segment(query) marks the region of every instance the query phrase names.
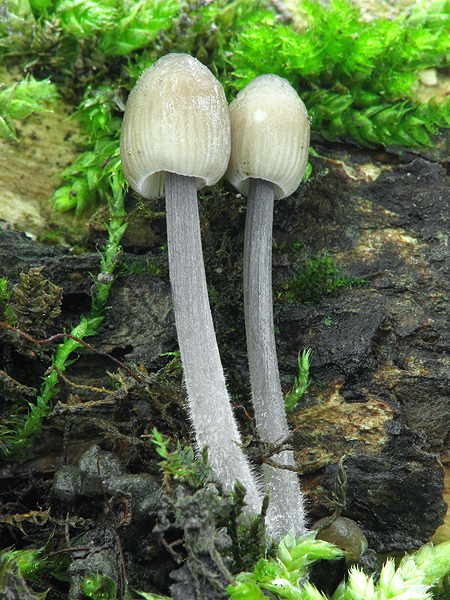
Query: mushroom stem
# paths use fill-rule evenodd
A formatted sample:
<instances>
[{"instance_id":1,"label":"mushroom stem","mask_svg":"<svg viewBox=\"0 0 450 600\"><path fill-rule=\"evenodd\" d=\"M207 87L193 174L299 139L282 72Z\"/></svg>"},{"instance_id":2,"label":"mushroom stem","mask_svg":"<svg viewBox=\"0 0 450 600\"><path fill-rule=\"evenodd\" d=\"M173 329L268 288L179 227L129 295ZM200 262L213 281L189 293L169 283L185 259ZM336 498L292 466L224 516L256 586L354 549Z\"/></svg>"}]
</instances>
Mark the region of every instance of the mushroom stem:
<instances>
[{"instance_id":1,"label":"mushroom stem","mask_svg":"<svg viewBox=\"0 0 450 600\"><path fill-rule=\"evenodd\" d=\"M165 188L169 266L176 326L188 397L190 415L194 429L199 450L207 447L209 462L225 490L232 490L236 480L240 481L247 489L246 502L251 512L260 513L262 501L255 477L241 447L241 439L233 414L218 349L208 297L202 249L196 182L195 178L166 172L165 177Z\"/></svg>"},{"instance_id":2,"label":"mushroom stem","mask_svg":"<svg viewBox=\"0 0 450 600\"><path fill-rule=\"evenodd\" d=\"M274 331L272 289L272 237L275 190L274 184L260 179L251 179L248 198L244 245L244 303L247 345L252 393L257 429L262 442L275 443L287 436L289 432L279 375ZM297 536L306 531L303 501L297 474L291 471L264 465L264 476L270 495L270 500L267 518L268 533L278 539L294 527ZM273 457L274 461L281 465L295 467L295 462L292 450L285 450Z\"/></svg>"}]
</instances>

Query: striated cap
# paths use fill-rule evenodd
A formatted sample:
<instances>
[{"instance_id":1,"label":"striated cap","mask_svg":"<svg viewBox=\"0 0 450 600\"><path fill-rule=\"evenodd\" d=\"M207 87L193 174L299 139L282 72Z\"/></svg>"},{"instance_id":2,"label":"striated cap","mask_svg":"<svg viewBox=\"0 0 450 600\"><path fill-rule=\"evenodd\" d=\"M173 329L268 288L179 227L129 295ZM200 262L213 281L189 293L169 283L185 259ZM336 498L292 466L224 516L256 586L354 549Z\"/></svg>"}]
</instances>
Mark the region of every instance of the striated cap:
<instances>
[{"instance_id":1,"label":"striated cap","mask_svg":"<svg viewBox=\"0 0 450 600\"><path fill-rule=\"evenodd\" d=\"M306 108L297 93L287 80L276 75L268 74L257 77L241 90L229 106L232 136L232 147L230 161L226 175L227 179L244 195L248 195L250 178L266 180L275 184L275 198L282 198L292 194L300 184L307 165L310 134L310 126Z\"/></svg>"},{"instance_id":2,"label":"striated cap","mask_svg":"<svg viewBox=\"0 0 450 600\"><path fill-rule=\"evenodd\" d=\"M189 55L172 53L161 58L141 74L128 98L121 131L120 152L124 175L131 187L145 198L156 198L164 195L165 171L196 178L198 189L216 183L224 174L228 164L230 153L230 125L227 102L222 86L207 67Z\"/></svg>"}]
</instances>

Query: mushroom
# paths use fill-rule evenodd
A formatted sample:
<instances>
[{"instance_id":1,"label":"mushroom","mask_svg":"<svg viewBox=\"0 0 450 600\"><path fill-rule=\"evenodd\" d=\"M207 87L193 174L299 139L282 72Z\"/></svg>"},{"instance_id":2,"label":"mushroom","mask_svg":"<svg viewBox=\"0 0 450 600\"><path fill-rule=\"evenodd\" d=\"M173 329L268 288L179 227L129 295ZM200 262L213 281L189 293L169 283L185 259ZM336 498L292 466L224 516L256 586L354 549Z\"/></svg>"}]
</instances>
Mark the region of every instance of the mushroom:
<instances>
[{"instance_id":1,"label":"mushroom","mask_svg":"<svg viewBox=\"0 0 450 600\"><path fill-rule=\"evenodd\" d=\"M207 447L210 464L225 490L231 490L238 479L245 487L248 510L260 513L262 501L256 479L242 449L240 436L233 413L219 354L208 297L202 250L197 195L197 189L216 183L224 175L230 155L230 127L227 104L223 88L208 69L196 59L186 54L167 54L142 73L128 98L121 132L120 151L124 175L132 188L147 199L165 196L166 206L169 269L175 319L188 399L189 412L195 433L198 450Z\"/></svg>"},{"instance_id":2,"label":"mushroom","mask_svg":"<svg viewBox=\"0 0 450 600\"><path fill-rule=\"evenodd\" d=\"M249 366L256 425L261 441L274 444L284 440L289 433L277 362L273 315L272 286L272 235L274 200L288 196L298 188L307 165L309 142L309 122L306 108L294 89L286 80L276 75L269 74L257 77L242 90L229 106L232 138L231 155L226 177L238 190L248 197L244 245L244 306ZM306 531L303 499L297 474L288 468L295 468L293 451L285 449L273 456L273 461L286 469L274 467L267 464L263 466L265 481L271 497L267 517L268 533L278 539L294 527L298 536Z\"/></svg>"}]
</instances>

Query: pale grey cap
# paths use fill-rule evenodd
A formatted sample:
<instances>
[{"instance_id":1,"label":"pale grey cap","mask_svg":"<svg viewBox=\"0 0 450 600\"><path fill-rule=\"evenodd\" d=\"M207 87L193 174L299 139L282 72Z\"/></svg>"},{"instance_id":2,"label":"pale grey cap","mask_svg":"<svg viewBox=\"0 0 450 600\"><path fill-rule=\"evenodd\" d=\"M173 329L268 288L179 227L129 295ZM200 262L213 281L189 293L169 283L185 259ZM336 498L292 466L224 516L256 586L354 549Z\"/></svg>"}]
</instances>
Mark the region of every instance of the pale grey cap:
<instances>
[{"instance_id":1,"label":"pale grey cap","mask_svg":"<svg viewBox=\"0 0 450 600\"><path fill-rule=\"evenodd\" d=\"M120 153L124 175L131 187L145 198L156 198L164 195L165 171L196 178L198 189L216 183L224 174L229 161L231 136L227 102L222 86L207 67L190 55L173 53L164 56L141 74L128 98L121 132Z\"/></svg>"},{"instance_id":2,"label":"pale grey cap","mask_svg":"<svg viewBox=\"0 0 450 600\"><path fill-rule=\"evenodd\" d=\"M293 193L299 185L307 167L310 136L310 124L305 106L294 89L287 80L273 74L268 74L257 77L241 90L229 106L232 137L232 146L230 162L226 174L227 179L244 195L248 195L250 178L260 179L275 183L275 198L283 198Z\"/></svg>"}]
</instances>

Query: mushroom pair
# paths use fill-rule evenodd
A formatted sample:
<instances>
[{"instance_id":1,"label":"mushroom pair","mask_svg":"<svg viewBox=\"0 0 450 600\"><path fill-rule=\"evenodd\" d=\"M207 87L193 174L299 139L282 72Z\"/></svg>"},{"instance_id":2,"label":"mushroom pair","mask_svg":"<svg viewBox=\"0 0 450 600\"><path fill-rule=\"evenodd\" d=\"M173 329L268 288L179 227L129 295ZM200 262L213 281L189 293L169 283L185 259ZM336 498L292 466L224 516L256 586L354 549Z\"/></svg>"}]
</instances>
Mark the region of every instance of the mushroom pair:
<instances>
[{"instance_id":1,"label":"mushroom pair","mask_svg":"<svg viewBox=\"0 0 450 600\"><path fill-rule=\"evenodd\" d=\"M184 54L168 54L144 71L131 92L127 103L121 135L121 157L124 174L132 188L146 198L166 197L169 268L176 326L188 397L189 410L199 451L207 446L210 464L225 489L231 490L237 479L245 486L248 510L257 514L261 510L262 494L258 480L242 450L241 439L233 414L219 354L208 298L202 250L196 189L216 183L225 173L233 185L244 194L249 194L245 239L244 264L245 315L251 379L257 426L262 442L277 442L288 434L288 430L278 372L273 325L271 278L271 242L274 199L288 196L298 187L306 166L309 141L309 124L304 106L294 90L285 80L273 75L260 76L242 90L228 108L223 88L207 68L194 58ZM264 473L270 496L267 524L268 534L278 539L294 526L298 536L305 531L303 504L298 478L294 472L264 465ZM281 466L294 467L293 452L285 450L273 457Z\"/></svg>"}]
</instances>

